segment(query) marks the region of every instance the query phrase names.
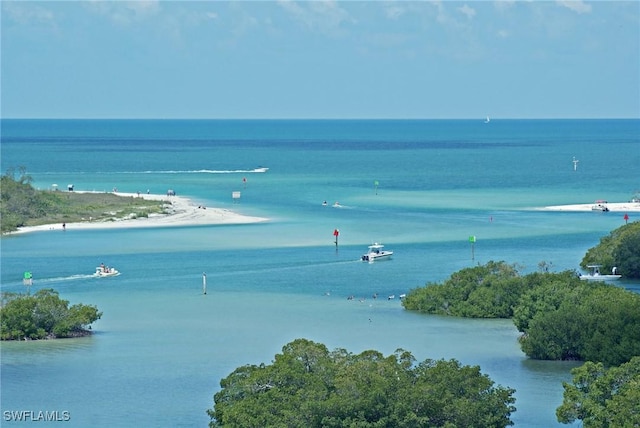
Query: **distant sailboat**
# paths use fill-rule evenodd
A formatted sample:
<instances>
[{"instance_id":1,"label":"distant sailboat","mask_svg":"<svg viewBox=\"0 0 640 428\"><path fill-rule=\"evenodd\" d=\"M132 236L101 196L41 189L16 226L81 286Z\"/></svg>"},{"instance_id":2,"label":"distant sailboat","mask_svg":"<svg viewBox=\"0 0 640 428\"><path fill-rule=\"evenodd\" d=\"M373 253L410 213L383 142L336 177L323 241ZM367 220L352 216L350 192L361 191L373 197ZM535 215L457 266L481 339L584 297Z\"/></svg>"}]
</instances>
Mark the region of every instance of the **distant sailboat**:
<instances>
[{"instance_id":1,"label":"distant sailboat","mask_svg":"<svg viewBox=\"0 0 640 428\"><path fill-rule=\"evenodd\" d=\"M483 123L489 123L490 121L489 115L488 117L487 115L485 122Z\"/></svg>"}]
</instances>

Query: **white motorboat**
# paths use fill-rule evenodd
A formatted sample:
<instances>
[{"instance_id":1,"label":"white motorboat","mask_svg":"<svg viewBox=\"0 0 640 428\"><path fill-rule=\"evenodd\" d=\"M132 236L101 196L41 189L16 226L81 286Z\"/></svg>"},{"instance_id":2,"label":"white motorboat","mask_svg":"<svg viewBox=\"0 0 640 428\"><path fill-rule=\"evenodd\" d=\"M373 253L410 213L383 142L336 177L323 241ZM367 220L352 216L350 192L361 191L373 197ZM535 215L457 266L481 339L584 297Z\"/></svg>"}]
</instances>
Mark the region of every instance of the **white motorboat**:
<instances>
[{"instance_id":1,"label":"white motorboat","mask_svg":"<svg viewBox=\"0 0 640 428\"><path fill-rule=\"evenodd\" d=\"M595 211L609 212L609 209L607 205L607 201L605 200L596 200L594 205L592 206L592 210Z\"/></svg>"},{"instance_id":2,"label":"white motorboat","mask_svg":"<svg viewBox=\"0 0 640 428\"><path fill-rule=\"evenodd\" d=\"M612 268L612 274L602 274L600 271L601 265L589 265L587 266L590 270L590 273L580 275L580 280L599 281L610 281L617 280L622 277L617 273L617 268L615 267Z\"/></svg>"},{"instance_id":3,"label":"white motorboat","mask_svg":"<svg viewBox=\"0 0 640 428\"><path fill-rule=\"evenodd\" d=\"M100 277L107 277L116 276L120 274L120 272L116 269L112 267L104 266L106 265L102 264L96 268L96 272L93 276Z\"/></svg>"},{"instance_id":4,"label":"white motorboat","mask_svg":"<svg viewBox=\"0 0 640 428\"><path fill-rule=\"evenodd\" d=\"M393 251L383 250L384 245L378 243L374 243L368 247L368 252L361 257L361 261L372 262L378 260L386 260L391 258Z\"/></svg>"}]
</instances>

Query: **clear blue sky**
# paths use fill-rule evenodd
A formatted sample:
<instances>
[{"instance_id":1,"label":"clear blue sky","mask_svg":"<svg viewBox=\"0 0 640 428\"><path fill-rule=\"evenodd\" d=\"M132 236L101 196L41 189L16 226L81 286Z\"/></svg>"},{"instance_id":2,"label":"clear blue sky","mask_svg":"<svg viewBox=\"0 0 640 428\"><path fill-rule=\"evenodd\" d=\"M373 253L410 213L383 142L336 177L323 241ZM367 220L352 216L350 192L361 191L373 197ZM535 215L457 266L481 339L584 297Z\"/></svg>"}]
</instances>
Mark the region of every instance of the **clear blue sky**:
<instances>
[{"instance_id":1,"label":"clear blue sky","mask_svg":"<svg viewBox=\"0 0 640 428\"><path fill-rule=\"evenodd\" d=\"M485 118L640 118L640 1L472 1L463 2L451 1L282 1L236 2L100 1L67 2L1 1L1 114L3 118Z\"/></svg>"}]
</instances>

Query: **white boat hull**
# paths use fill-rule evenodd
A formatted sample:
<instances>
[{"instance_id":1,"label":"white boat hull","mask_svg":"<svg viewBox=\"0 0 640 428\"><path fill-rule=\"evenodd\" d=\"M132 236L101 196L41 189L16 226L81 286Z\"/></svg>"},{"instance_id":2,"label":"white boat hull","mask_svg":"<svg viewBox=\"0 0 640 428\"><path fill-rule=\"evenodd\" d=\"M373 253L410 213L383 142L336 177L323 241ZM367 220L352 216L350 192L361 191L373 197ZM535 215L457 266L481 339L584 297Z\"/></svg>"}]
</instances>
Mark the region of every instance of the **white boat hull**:
<instances>
[{"instance_id":1,"label":"white boat hull","mask_svg":"<svg viewBox=\"0 0 640 428\"><path fill-rule=\"evenodd\" d=\"M621 275L592 275L588 274L590 275L580 275L580 279L582 280L593 281L612 281L617 280L621 278Z\"/></svg>"},{"instance_id":2,"label":"white boat hull","mask_svg":"<svg viewBox=\"0 0 640 428\"><path fill-rule=\"evenodd\" d=\"M392 251L382 251L384 252L376 253L368 253L362 256L362 261L370 262L377 261L387 260L391 259L391 257L393 253Z\"/></svg>"},{"instance_id":3,"label":"white boat hull","mask_svg":"<svg viewBox=\"0 0 640 428\"><path fill-rule=\"evenodd\" d=\"M114 268L106 268L98 267L95 274L93 275L96 277L101 277L99 278L117 276L121 273L116 269Z\"/></svg>"},{"instance_id":4,"label":"white boat hull","mask_svg":"<svg viewBox=\"0 0 640 428\"><path fill-rule=\"evenodd\" d=\"M371 263L371 262L379 260L387 260L391 258L393 251L382 250L385 246L376 242L368 247L368 251L361 258L362 261Z\"/></svg>"},{"instance_id":5,"label":"white boat hull","mask_svg":"<svg viewBox=\"0 0 640 428\"><path fill-rule=\"evenodd\" d=\"M579 277L581 280L594 281L612 281L617 280L622 277L618 273L617 267L612 268L611 274L602 274L601 269L602 265L595 264L593 265L588 265L587 267L590 271L589 273L580 275Z\"/></svg>"}]
</instances>

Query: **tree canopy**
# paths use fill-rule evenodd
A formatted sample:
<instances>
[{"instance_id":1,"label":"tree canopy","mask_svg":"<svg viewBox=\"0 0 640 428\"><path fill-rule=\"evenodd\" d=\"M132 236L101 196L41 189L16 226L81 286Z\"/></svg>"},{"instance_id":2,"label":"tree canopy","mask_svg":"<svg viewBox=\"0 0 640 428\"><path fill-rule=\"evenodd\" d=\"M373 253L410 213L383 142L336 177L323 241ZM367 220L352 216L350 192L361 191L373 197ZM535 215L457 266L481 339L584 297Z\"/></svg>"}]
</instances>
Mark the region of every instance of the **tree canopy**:
<instances>
[{"instance_id":1,"label":"tree canopy","mask_svg":"<svg viewBox=\"0 0 640 428\"><path fill-rule=\"evenodd\" d=\"M571 383L563 383L564 391L562 405L556 409L557 420L562 423L572 423L576 420L580 420L585 428L628 427L640 427L640 355L617 367L612 367L608 369L601 363L588 362L583 365L572 370L573 379Z\"/></svg>"},{"instance_id":2,"label":"tree canopy","mask_svg":"<svg viewBox=\"0 0 640 428\"><path fill-rule=\"evenodd\" d=\"M615 286L603 283L595 283L574 279L570 281L547 281L525 293L514 311L514 324L523 334L520 338L521 347L528 356L537 359L553 359L594 361L601 362L608 366L621 364L640 354L640 295Z\"/></svg>"},{"instance_id":3,"label":"tree canopy","mask_svg":"<svg viewBox=\"0 0 640 428\"><path fill-rule=\"evenodd\" d=\"M591 248L587 251L580 264L581 267L586 269L588 265L597 264L602 265L602 272L610 272L615 265L619 274L627 278L640 278L640 222L636 221L622 226L614 230L607 236L601 238L599 244Z\"/></svg>"},{"instance_id":4,"label":"tree canopy","mask_svg":"<svg viewBox=\"0 0 640 428\"><path fill-rule=\"evenodd\" d=\"M5 340L12 340L58 338L79 336L87 334L87 326L99 319L102 315L95 306L76 304L69 307L69 302L60 298L57 291L50 289L42 289L31 295L8 293L2 293L2 307L0 307L0 339Z\"/></svg>"},{"instance_id":5,"label":"tree canopy","mask_svg":"<svg viewBox=\"0 0 640 428\"><path fill-rule=\"evenodd\" d=\"M30 184L32 180L30 176L26 174L26 168L22 167L19 169L20 177L16 179L16 173L14 169L10 169L7 173L0 178L0 188L1 192L0 199L0 209L1 231L4 232L14 230L18 227L25 225L26 220L31 217L43 215L48 207L47 200L41 200L36 191Z\"/></svg>"},{"instance_id":6,"label":"tree canopy","mask_svg":"<svg viewBox=\"0 0 640 428\"><path fill-rule=\"evenodd\" d=\"M516 304L524 289L524 285L515 267L502 261L498 262L491 261L486 264L464 269L454 273L443 283L428 283L423 287L411 290L407 295L402 304L406 309L435 314L480 318L510 318L513 313L513 308Z\"/></svg>"},{"instance_id":7,"label":"tree canopy","mask_svg":"<svg viewBox=\"0 0 640 428\"><path fill-rule=\"evenodd\" d=\"M325 345L304 339L298 339L282 347L282 354L277 354L272 364L246 365L238 368L221 381L221 390L214 395L214 408L207 411L211 418L210 427L240 427L244 428L272 426L301 427L450 427L454 426L477 427L505 427L513 424L509 416L515 411L513 389L498 386L476 366L462 366L455 360L426 360L417 364L410 353L401 349L387 357L376 351L371 350L355 355L343 349L329 351Z\"/></svg>"},{"instance_id":8,"label":"tree canopy","mask_svg":"<svg viewBox=\"0 0 640 428\"><path fill-rule=\"evenodd\" d=\"M94 193L36 190L31 186L32 179L26 172L26 167L20 167L18 171L20 177L16 178L16 169L9 169L7 173L0 177L0 224L2 233L13 231L20 227L33 225L77 222L89 220L109 221L118 218L132 218L147 217L151 213L165 213L164 202L160 201L147 200L140 198L119 196L112 193Z\"/></svg>"},{"instance_id":9,"label":"tree canopy","mask_svg":"<svg viewBox=\"0 0 640 428\"><path fill-rule=\"evenodd\" d=\"M491 262L485 265L467 268L453 274L443 284L428 284L424 287L410 291L402 303L406 309L438 314L482 318L495 317L512 318L517 329L524 334L519 338L522 349L528 357L537 359L598 361L608 365L622 364L640 353L640 295L606 283L581 281L573 271L556 272L537 272L520 276L514 267L502 262Z\"/></svg>"}]
</instances>

